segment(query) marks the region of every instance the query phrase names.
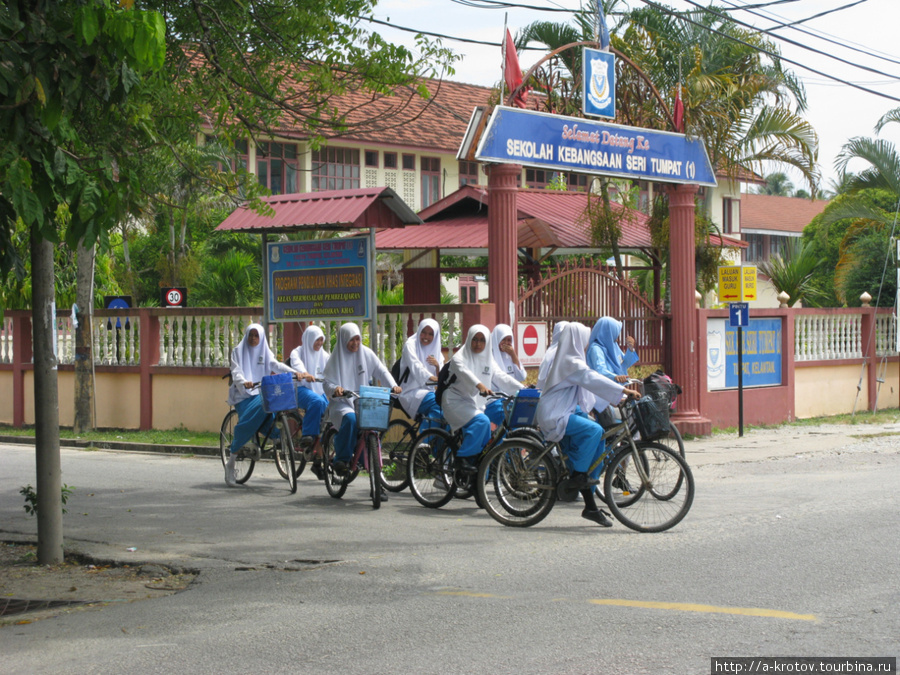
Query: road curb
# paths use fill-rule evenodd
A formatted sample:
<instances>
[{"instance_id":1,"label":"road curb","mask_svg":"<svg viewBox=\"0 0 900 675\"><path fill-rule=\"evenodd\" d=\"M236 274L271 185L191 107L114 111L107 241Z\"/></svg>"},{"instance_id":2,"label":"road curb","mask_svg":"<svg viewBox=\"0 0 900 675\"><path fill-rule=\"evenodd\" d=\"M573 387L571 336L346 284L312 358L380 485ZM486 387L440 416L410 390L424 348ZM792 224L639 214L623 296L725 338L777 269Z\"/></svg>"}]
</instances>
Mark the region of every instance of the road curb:
<instances>
[{"instance_id":1,"label":"road curb","mask_svg":"<svg viewBox=\"0 0 900 675\"><path fill-rule=\"evenodd\" d=\"M219 448L211 446L200 446L169 444L154 444L119 441L104 441L73 439L61 439L60 443L61 447L73 448L89 450L116 450L138 452L152 452L168 454L215 456L219 456ZM0 443L5 444L35 445L35 437L11 436L0 435Z\"/></svg>"}]
</instances>

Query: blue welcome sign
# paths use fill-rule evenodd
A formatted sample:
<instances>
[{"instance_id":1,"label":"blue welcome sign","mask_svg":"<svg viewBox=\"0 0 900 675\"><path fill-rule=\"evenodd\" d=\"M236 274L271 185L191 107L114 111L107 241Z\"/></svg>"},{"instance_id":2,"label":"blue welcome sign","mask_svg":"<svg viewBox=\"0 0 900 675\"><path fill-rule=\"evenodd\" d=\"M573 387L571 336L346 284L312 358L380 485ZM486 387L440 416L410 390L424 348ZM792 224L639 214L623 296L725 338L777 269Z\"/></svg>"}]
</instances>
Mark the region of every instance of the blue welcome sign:
<instances>
[{"instance_id":1,"label":"blue welcome sign","mask_svg":"<svg viewBox=\"0 0 900 675\"><path fill-rule=\"evenodd\" d=\"M494 110L481 137L475 156L478 161L518 164L567 172L598 174L659 182L692 184L715 187L717 183L703 143L698 139L689 139L684 135L513 108L498 106Z\"/></svg>"},{"instance_id":2,"label":"blue welcome sign","mask_svg":"<svg viewBox=\"0 0 900 675\"><path fill-rule=\"evenodd\" d=\"M585 47L583 51L583 111L585 115L614 119L616 103L615 90L615 57L613 53Z\"/></svg>"}]
</instances>

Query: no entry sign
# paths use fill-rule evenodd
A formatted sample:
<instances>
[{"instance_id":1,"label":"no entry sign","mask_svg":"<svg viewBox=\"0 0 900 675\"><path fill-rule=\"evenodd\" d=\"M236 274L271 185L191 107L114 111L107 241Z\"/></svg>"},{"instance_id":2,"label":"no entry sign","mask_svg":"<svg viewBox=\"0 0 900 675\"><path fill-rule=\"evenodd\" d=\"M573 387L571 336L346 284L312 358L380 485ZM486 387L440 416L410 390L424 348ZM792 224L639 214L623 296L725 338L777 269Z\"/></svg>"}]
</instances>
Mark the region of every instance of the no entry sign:
<instances>
[{"instance_id":1,"label":"no entry sign","mask_svg":"<svg viewBox=\"0 0 900 675\"><path fill-rule=\"evenodd\" d=\"M520 362L523 367L538 367L546 351L547 343L547 322L518 322L517 327L517 349Z\"/></svg>"}]
</instances>

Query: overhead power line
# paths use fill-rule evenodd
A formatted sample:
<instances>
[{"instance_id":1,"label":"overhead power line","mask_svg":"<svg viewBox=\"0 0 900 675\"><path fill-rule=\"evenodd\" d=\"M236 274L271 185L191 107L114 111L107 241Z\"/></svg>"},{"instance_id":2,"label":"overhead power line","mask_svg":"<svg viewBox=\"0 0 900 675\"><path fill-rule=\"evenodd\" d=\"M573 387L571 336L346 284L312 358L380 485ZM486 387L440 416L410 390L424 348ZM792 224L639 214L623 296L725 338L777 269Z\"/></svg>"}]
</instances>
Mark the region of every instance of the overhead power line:
<instances>
[{"instance_id":1,"label":"overhead power line","mask_svg":"<svg viewBox=\"0 0 900 675\"><path fill-rule=\"evenodd\" d=\"M853 62L843 58L773 33L770 29L763 29L748 23L742 21L734 17L725 15L717 11L711 7L704 7L693 0L685 0L687 3L696 7L702 11L723 19L727 19L739 25L759 32L770 36L775 39L822 56L826 57L856 68L888 77L896 78L900 82L900 78L894 75L865 65ZM856 4L867 0L858 0ZM788 60L783 57L779 57L783 60Z\"/></svg>"},{"instance_id":2,"label":"overhead power line","mask_svg":"<svg viewBox=\"0 0 900 675\"><path fill-rule=\"evenodd\" d=\"M882 53L863 48L849 41L837 39L822 31L814 30L790 24L774 13L770 16L765 13L750 11L760 5L745 5L729 0L722 0L736 11L746 11L750 14L769 21L780 21L780 25L769 29L774 31L782 27L786 27L809 36L873 58L900 65L900 61Z\"/></svg>"},{"instance_id":3,"label":"overhead power line","mask_svg":"<svg viewBox=\"0 0 900 675\"><path fill-rule=\"evenodd\" d=\"M664 6L650 0L639 0L643 3L671 16L675 16L689 23L733 41L755 49L760 52L772 57L799 67L816 74L865 92L900 103L900 98L861 86L786 57L734 37L716 29L711 28L691 19L683 13L677 11ZM737 21L729 16L728 19L757 31L763 32L757 27ZM894 76L884 72L865 68L878 74L893 78ZM689 4L693 4L703 11L710 11L698 5L690 0L686 0ZM791 42L779 36L772 36L777 39ZM797 45L802 48L810 49L802 45ZM857 64L850 64L856 67L862 67ZM711 13L722 16L714 11Z\"/></svg>"},{"instance_id":4,"label":"overhead power line","mask_svg":"<svg viewBox=\"0 0 900 675\"><path fill-rule=\"evenodd\" d=\"M809 66L795 60L759 47L711 27L702 24L689 18L684 12L680 12L650 0L638 0L644 4L654 8L663 13L680 19L725 38L752 48L771 57L793 65L837 83L896 102L900 102L900 98L863 86ZM766 33L774 39L783 41L815 53L833 58L854 67L863 69L899 82L900 78L889 73L848 61L764 30L713 10L701 6L691 0L685 0L703 12L709 12L755 31ZM466 43L499 48L502 43L477 40L412 28L369 17L359 17L370 22L406 32ZM786 2L792 2L796 0L776 0L778 1L755 6L764 6ZM523 47L522 50L543 51L542 47ZM501 3L508 7L530 7L513 3ZM502 0L478 0L484 2L500 4ZM579 10L565 10L576 14ZM467 0L468 3L476 0Z\"/></svg>"}]
</instances>

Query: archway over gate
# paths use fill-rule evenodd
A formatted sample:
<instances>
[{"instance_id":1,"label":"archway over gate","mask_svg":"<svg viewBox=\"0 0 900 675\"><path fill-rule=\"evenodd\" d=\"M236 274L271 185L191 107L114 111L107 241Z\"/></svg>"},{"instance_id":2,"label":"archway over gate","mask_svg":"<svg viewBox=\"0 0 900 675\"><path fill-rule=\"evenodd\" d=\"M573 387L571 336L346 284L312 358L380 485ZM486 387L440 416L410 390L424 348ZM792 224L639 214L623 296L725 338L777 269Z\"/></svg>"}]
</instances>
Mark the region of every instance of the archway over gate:
<instances>
[{"instance_id":1,"label":"archway over gate","mask_svg":"<svg viewBox=\"0 0 900 675\"><path fill-rule=\"evenodd\" d=\"M702 143L679 134L598 122L584 118L568 117L497 106L484 124L484 110L476 111L457 158L487 163L488 183L491 204L489 224L489 274L491 281L491 299L496 307L498 322L508 322L515 308L516 278L515 228L516 200L516 181L523 165L546 169L641 179L673 185L669 188L672 333L672 376L685 390L676 420L685 431L704 434L711 432L711 422L699 415L700 366L697 317L695 305L694 198L699 185L716 186L716 179Z\"/></svg>"}]
</instances>

